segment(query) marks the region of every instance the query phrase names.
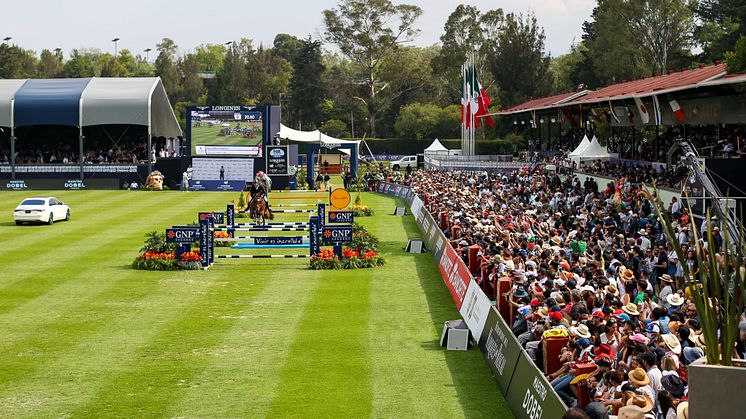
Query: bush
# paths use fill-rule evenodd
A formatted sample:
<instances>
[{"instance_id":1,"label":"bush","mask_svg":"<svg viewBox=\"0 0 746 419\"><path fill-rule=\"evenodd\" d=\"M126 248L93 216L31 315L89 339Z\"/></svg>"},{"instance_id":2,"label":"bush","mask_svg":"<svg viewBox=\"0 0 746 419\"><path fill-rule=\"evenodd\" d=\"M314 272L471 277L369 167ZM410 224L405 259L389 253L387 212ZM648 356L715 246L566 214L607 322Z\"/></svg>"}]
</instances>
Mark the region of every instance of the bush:
<instances>
[{"instance_id":1,"label":"bush","mask_svg":"<svg viewBox=\"0 0 746 419\"><path fill-rule=\"evenodd\" d=\"M344 122L338 119L330 119L322 124L319 130L323 133L332 137L339 138L343 136L347 136L349 133L347 126Z\"/></svg>"},{"instance_id":2,"label":"bush","mask_svg":"<svg viewBox=\"0 0 746 419\"><path fill-rule=\"evenodd\" d=\"M432 138L436 135L441 108L433 104L428 104L412 103L401 108L395 123L395 128L398 135L401 139L416 140L421 140L427 138Z\"/></svg>"}]
</instances>

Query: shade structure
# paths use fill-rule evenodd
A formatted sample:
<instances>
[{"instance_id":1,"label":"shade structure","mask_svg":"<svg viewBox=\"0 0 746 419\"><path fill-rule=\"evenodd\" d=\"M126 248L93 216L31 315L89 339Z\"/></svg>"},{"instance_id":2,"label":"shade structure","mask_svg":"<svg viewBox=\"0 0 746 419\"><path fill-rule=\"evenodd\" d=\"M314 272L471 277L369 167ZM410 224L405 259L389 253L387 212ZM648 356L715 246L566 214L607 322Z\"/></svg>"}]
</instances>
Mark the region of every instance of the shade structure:
<instances>
[{"instance_id":1,"label":"shade structure","mask_svg":"<svg viewBox=\"0 0 746 419\"><path fill-rule=\"evenodd\" d=\"M174 138L183 135L160 78L100 78L0 80L0 126L17 127L37 125L60 125L80 127L99 125L137 125L150 127L151 135Z\"/></svg>"},{"instance_id":2,"label":"shade structure","mask_svg":"<svg viewBox=\"0 0 746 419\"><path fill-rule=\"evenodd\" d=\"M579 153L575 155L571 155L570 158L578 164L582 161L603 160L607 160L611 158L611 155L604 146L601 145L595 135L586 148Z\"/></svg>"},{"instance_id":3,"label":"shade structure","mask_svg":"<svg viewBox=\"0 0 746 419\"><path fill-rule=\"evenodd\" d=\"M449 150L441 144L439 140L435 139L431 145L424 150L424 152L429 153L434 153L443 152L447 153Z\"/></svg>"},{"instance_id":4,"label":"shade structure","mask_svg":"<svg viewBox=\"0 0 746 419\"><path fill-rule=\"evenodd\" d=\"M26 81L25 79L0 79L0 127L10 127L12 119L12 100L15 93Z\"/></svg>"},{"instance_id":5,"label":"shade structure","mask_svg":"<svg viewBox=\"0 0 746 419\"><path fill-rule=\"evenodd\" d=\"M37 125L55 125L80 126L80 98L85 88L91 80L90 78L81 78L79 79L29 79L15 92L13 108L13 126L18 127Z\"/></svg>"},{"instance_id":6,"label":"shade structure","mask_svg":"<svg viewBox=\"0 0 746 419\"><path fill-rule=\"evenodd\" d=\"M278 138L284 139L295 142L310 143L319 143L322 145L331 145L354 144L359 146L360 142L359 140L344 140L335 138L322 133L318 130L310 131L303 131L295 130L281 124L278 134Z\"/></svg>"},{"instance_id":7,"label":"shade structure","mask_svg":"<svg viewBox=\"0 0 746 419\"><path fill-rule=\"evenodd\" d=\"M590 145L590 142L586 134L578 147L569 154L569 157L574 157L580 154Z\"/></svg>"}]
</instances>

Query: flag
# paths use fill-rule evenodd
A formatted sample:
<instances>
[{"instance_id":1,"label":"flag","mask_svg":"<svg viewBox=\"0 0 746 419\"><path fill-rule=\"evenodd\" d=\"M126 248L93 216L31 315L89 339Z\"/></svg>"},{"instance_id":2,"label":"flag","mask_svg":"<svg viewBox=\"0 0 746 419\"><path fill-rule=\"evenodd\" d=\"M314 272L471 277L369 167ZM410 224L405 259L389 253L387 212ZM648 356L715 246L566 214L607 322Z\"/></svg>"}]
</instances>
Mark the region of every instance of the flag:
<instances>
[{"instance_id":1,"label":"flag","mask_svg":"<svg viewBox=\"0 0 746 419\"><path fill-rule=\"evenodd\" d=\"M491 116L486 116L489 112L489 107L491 104L491 100L488 95L486 91L478 80L476 82L479 94L478 107L478 111L476 117L475 123L477 127L479 127L483 118L484 118L488 126L493 127L495 126L495 123Z\"/></svg>"},{"instance_id":2,"label":"flag","mask_svg":"<svg viewBox=\"0 0 746 419\"><path fill-rule=\"evenodd\" d=\"M616 124L618 124L620 123L620 119L619 118L616 114L612 105L611 101L609 101L609 107L611 115L613 118Z\"/></svg>"},{"instance_id":3,"label":"flag","mask_svg":"<svg viewBox=\"0 0 746 419\"><path fill-rule=\"evenodd\" d=\"M480 94L479 89L477 86L477 77L475 68L473 64L471 63L464 66L462 73L462 123L468 129L472 128L471 125L472 119L476 117L479 111ZM475 118L475 125L479 127L479 120Z\"/></svg>"},{"instance_id":4,"label":"flag","mask_svg":"<svg viewBox=\"0 0 746 419\"><path fill-rule=\"evenodd\" d=\"M636 103L637 110L640 116L641 120L643 124L648 124L650 120L650 116L647 109L640 98L638 97L634 97L635 105Z\"/></svg>"},{"instance_id":5,"label":"flag","mask_svg":"<svg viewBox=\"0 0 746 419\"><path fill-rule=\"evenodd\" d=\"M669 102L669 104L675 117L677 121L681 122L685 120L686 116L684 111L680 106L678 102L670 95L666 95Z\"/></svg>"},{"instance_id":6,"label":"flag","mask_svg":"<svg viewBox=\"0 0 746 419\"><path fill-rule=\"evenodd\" d=\"M634 111L633 111L627 106L625 106L625 108L627 112L627 117L630 125L634 124L634 120L635 116Z\"/></svg>"},{"instance_id":7,"label":"flag","mask_svg":"<svg viewBox=\"0 0 746 419\"><path fill-rule=\"evenodd\" d=\"M660 106L658 99L656 95L654 95L653 98L653 113L654 117L655 125L661 125L662 121L662 117L661 113Z\"/></svg>"},{"instance_id":8,"label":"flag","mask_svg":"<svg viewBox=\"0 0 746 419\"><path fill-rule=\"evenodd\" d=\"M557 121L558 121L560 125L565 122L565 118L563 110L561 108L557 108Z\"/></svg>"}]
</instances>

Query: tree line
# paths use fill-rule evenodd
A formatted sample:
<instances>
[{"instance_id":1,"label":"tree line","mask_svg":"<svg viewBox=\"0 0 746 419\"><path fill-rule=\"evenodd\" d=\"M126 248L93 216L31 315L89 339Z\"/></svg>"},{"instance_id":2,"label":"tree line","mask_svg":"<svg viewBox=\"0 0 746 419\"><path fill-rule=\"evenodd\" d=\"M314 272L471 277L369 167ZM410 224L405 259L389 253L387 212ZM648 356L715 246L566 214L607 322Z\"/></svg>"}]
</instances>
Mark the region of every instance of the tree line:
<instances>
[{"instance_id":1,"label":"tree line","mask_svg":"<svg viewBox=\"0 0 746 419\"><path fill-rule=\"evenodd\" d=\"M422 13L420 7L383 0L340 0L336 7L322 12L324 30L319 40L278 33L271 46L255 45L249 37L227 44L204 44L181 56L174 41L165 37L157 46L153 62L124 48L116 56L94 49L73 49L66 58L61 50L35 52L15 45L0 44L0 78L111 77L160 76L182 124L185 106L212 104L281 104L285 125L304 130L320 129L331 136L412 139L453 138L459 136L460 68L469 53L476 52L480 80L493 100L493 111L546 95L586 88L596 88L612 83L654 75L719 60L728 60L731 72L746 71L746 5L740 0L598 0L589 21L584 22L582 39L570 46L569 53L553 58L545 49L545 32L533 14L506 13L501 9L483 11L468 5L458 5L445 22L440 44L428 47L411 46L419 33L415 28ZM480 135L485 138L501 138L510 127L500 123L496 129L485 127Z\"/></svg>"}]
</instances>

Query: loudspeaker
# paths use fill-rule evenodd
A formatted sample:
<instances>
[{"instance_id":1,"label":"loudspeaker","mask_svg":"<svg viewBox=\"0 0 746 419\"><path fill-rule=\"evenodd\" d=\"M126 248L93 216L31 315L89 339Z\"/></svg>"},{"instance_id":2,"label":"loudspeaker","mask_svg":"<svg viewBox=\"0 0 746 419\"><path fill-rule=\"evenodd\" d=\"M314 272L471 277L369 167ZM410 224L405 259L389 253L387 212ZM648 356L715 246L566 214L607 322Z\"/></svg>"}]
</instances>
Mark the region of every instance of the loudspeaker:
<instances>
[{"instance_id":1,"label":"loudspeaker","mask_svg":"<svg viewBox=\"0 0 746 419\"><path fill-rule=\"evenodd\" d=\"M421 239L412 239L411 241L410 239L406 248L406 251L410 253L422 253L424 249L423 242Z\"/></svg>"},{"instance_id":2,"label":"loudspeaker","mask_svg":"<svg viewBox=\"0 0 746 419\"><path fill-rule=\"evenodd\" d=\"M467 326L463 320L453 320L444 322L444 328L441 336L440 343L441 346L445 346L449 350L460 350L464 351L468 349L469 345L470 332Z\"/></svg>"},{"instance_id":3,"label":"loudspeaker","mask_svg":"<svg viewBox=\"0 0 746 419\"><path fill-rule=\"evenodd\" d=\"M395 206L395 210L393 215L398 216L402 216L406 215L406 207L401 207L397 206L396 208Z\"/></svg>"}]
</instances>

